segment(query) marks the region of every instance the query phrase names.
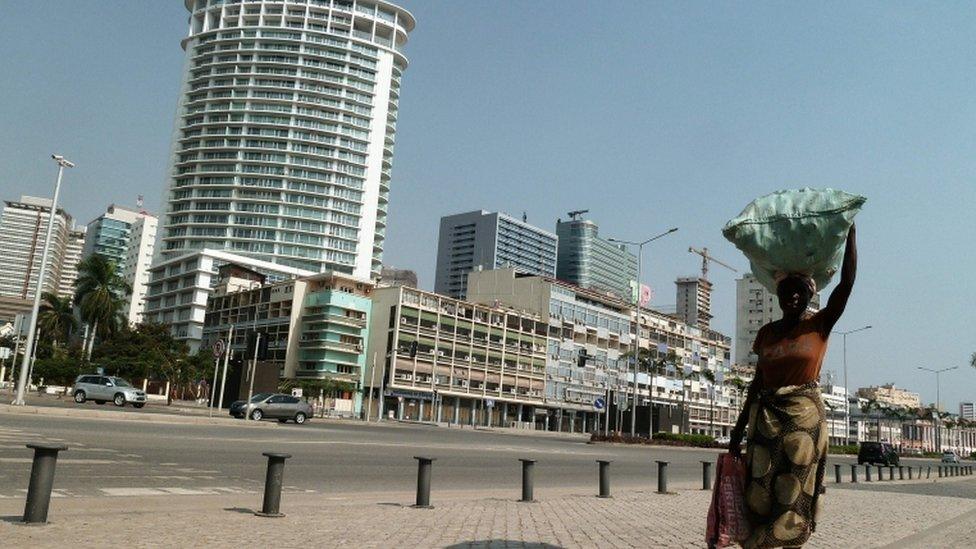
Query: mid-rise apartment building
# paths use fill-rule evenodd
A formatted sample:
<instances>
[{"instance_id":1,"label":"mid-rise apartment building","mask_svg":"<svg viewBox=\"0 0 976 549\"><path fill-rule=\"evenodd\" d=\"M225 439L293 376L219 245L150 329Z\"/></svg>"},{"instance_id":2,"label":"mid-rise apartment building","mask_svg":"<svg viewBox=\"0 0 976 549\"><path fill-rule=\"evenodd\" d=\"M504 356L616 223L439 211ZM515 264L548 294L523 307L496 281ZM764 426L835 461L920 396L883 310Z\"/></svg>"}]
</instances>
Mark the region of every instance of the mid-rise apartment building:
<instances>
[{"instance_id":1,"label":"mid-rise apartment building","mask_svg":"<svg viewBox=\"0 0 976 549\"><path fill-rule=\"evenodd\" d=\"M183 0L190 16L188 34L182 41L185 58L158 253L166 260L202 249L223 251L307 272L339 272L363 279L379 277L385 238L401 80L408 63L403 50L416 21L408 11L384 0L251 0L244 2L220 0Z\"/></svg>"},{"instance_id":2,"label":"mid-rise apartment building","mask_svg":"<svg viewBox=\"0 0 976 549\"><path fill-rule=\"evenodd\" d=\"M219 267L228 264L234 264L257 272L266 277L266 282L276 282L287 279L311 276L312 272L216 250L202 250L195 252L162 260L151 267L144 316L144 321L169 325L174 338L185 342L193 353L200 348L208 301L220 282ZM252 281L252 284L261 285L263 281Z\"/></svg>"},{"instance_id":3,"label":"mid-rise apartment building","mask_svg":"<svg viewBox=\"0 0 976 549\"><path fill-rule=\"evenodd\" d=\"M619 299L624 299L630 301L637 276L637 257L627 250L626 246L608 241L600 236L598 226L595 222L580 218L578 212L573 212L573 218L567 221L557 220L556 231L559 240L556 278L582 288L604 293L610 293Z\"/></svg>"},{"instance_id":4,"label":"mid-rise apartment building","mask_svg":"<svg viewBox=\"0 0 976 549\"><path fill-rule=\"evenodd\" d=\"M405 286L413 288L418 288L419 284L417 275L415 271L406 269L400 269L388 266L383 266L378 284L384 286Z\"/></svg>"},{"instance_id":5,"label":"mid-rise apartment building","mask_svg":"<svg viewBox=\"0 0 976 549\"><path fill-rule=\"evenodd\" d=\"M712 283L703 277L683 277L676 280L676 307L677 315L684 323L707 330L710 328L710 322L713 317L711 313L711 299Z\"/></svg>"},{"instance_id":6,"label":"mid-rise apartment building","mask_svg":"<svg viewBox=\"0 0 976 549\"><path fill-rule=\"evenodd\" d=\"M325 379L347 383L346 395L351 401L354 415L361 413L363 378L366 366L365 347L369 335L372 285L369 281L334 273L321 273L306 277L267 284L265 276L235 264L227 264L220 268L221 281L207 305L201 346L208 346L220 338L229 342L229 347L238 357L247 354L246 346L249 334L258 333L267 341L268 355L265 362L278 365L282 379ZM230 338L232 326L234 337Z\"/></svg>"},{"instance_id":7,"label":"mid-rise apartment building","mask_svg":"<svg viewBox=\"0 0 976 549\"><path fill-rule=\"evenodd\" d=\"M736 280L736 319L734 361L739 364L756 365L758 358L752 351L753 344L760 328L769 323L782 318L782 312L778 304L778 299L774 292L768 291L751 273L747 273L742 277ZM810 306L812 310L820 310L820 294L818 293L811 300Z\"/></svg>"},{"instance_id":8,"label":"mid-rise apartment building","mask_svg":"<svg viewBox=\"0 0 976 549\"><path fill-rule=\"evenodd\" d=\"M373 389L372 415L382 414L379 398L384 399L382 408L398 418L456 424L509 426L526 424L543 428L547 426L547 410L554 405L545 394L548 326L538 315L497 305L476 304L406 287L377 288L373 295L373 319L367 353L372 361L366 375L366 384Z\"/></svg>"},{"instance_id":9,"label":"mid-rise apartment building","mask_svg":"<svg viewBox=\"0 0 976 549\"><path fill-rule=\"evenodd\" d=\"M976 421L976 403L970 402L960 402L960 410L959 412L960 418L969 421Z\"/></svg>"},{"instance_id":10,"label":"mid-rise apartment building","mask_svg":"<svg viewBox=\"0 0 976 549\"><path fill-rule=\"evenodd\" d=\"M623 356L632 346L631 309L629 304L604 292L586 289L551 278L520 274L514 268L470 273L468 281L468 300L477 303L507 306L539 316L542 322L549 326L550 339L546 364L545 400L550 409L548 413L550 429L555 424L565 430L567 424L593 426L595 420L606 412L627 384L627 361ZM602 413L596 414L598 399L603 401Z\"/></svg>"},{"instance_id":11,"label":"mid-rise apartment building","mask_svg":"<svg viewBox=\"0 0 976 549\"><path fill-rule=\"evenodd\" d=\"M856 393L858 397L866 399L872 399L880 403L888 405L889 407L912 408L921 408L921 401L918 393L900 389L890 383L884 385L859 388Z\"/></svg>"},{"instance_id":12,"label":"mid-rise apartment building","mask_svg":"<svg viewBox=\"0 0 976 549\"><path fill-rule=\"evenodd\" d=\"M557 238L554 234L502 213L481 210L441 217L439 230L437 263L435 275L435 292L458 299L465 299L468 273L475 270L486 270L511 267L522 273L555 277L557 262Z\"/></svg>"},{"instance_id":13,"label":"mid-rise apartment building","mask_svg":"<svg viewBox=\"0 0 976 549\"><path fill-rule=\"evenodd\" d=\"M27 196L21 196L20 200L6 200L0 222L0 258L0 297L6 297L4 310L29 310L34 294L40 270L46 234L52 203L50 199ZM83 243L85 238L84 228L76 228L72 217L59 207L56 215L49 249L48 262L43 284L42 292L51 292L64 297L72 297Z\"/></svg>"},{"instance_id":14,"label":"mid-rise apartment building","mask_svg":"<svg viewBox=\"0 0 976 549\"><path fill-rule=\"evenodd\" d=\"M105 213L88 223L83 256L98 254L115 263L119 274L131 288L132 292L126 298L126 316L130 324L140 323L145 305L145 298L156 237L157 218L144 210L127 208L112 204Z\"/></svg>"}]
</instances>

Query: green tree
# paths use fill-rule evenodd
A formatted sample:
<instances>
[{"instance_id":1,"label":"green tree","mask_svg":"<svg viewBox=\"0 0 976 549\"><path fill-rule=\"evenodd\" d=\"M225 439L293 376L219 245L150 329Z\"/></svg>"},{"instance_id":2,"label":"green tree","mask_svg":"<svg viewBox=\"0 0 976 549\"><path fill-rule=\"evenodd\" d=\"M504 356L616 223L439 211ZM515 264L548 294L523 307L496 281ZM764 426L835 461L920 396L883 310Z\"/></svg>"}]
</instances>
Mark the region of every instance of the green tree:
<instances>
[{"instance_id":1,"label":"green tree","mask_svg":"<svg viewBox=\"0 0 976 549\"><path fill-rule=\"evenodd\" d=\"M120 328L124 323L121 318L124 305L124 298L131 293L131 288L118 273L115 263L98 254L87 257L78 264L79 274L75 284L75 302L79 307L82 320L90 324L92 328L86 356L91 357L100 325L103 332L112 333Z\"/></svg>"},{"instance_id":2,"label":"green tree","mask_svg":"<svg viewBox=\"0 0 976 549\"><path fill-rule=\"evenodd\" d=\"M43 292L42 301L39 311L38 322L38 329L44 334L44 338L50 340L53 347L57 347L59 343L67 343L78 325L70 298L66 297L61 297L51 292Z\"/></svg>"},{"instance_id":3,"label":"green tree","mask_svg":"<svg viewBox=\"0 0 976 549\"><path fill-rule=\"evenodd\" d=\"M714 401L716 389L716 377L715 372L709 369L703 369L700 376L711 384L709 395L710 399L709 422L710 427L709 434L714 437Z\"/></svg>"}]
</instances>

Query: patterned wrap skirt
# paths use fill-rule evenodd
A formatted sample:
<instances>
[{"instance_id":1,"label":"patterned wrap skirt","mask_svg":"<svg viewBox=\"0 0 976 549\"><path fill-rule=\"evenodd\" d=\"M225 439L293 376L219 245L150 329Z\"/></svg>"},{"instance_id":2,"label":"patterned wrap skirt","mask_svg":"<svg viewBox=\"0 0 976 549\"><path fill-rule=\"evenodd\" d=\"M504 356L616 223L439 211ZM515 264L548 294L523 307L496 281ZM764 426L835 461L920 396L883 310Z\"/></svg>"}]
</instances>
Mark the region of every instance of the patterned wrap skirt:
<instances>
[{"instance_id":1,"label":"patterned wrap skirt","mask_svg":"<svg viewBox=\"0 0 976 549\"><path fill-rule=\"evenodd\" d=\"M825 419L825 411L818 383L812 382L807 384L760 391L749 411L746 459L747 477L745 496L753 529L751 536L741 545L747 549L804 545L815 528L819 497L822 488L829 439Z\"/></svg>"}]
</instances>

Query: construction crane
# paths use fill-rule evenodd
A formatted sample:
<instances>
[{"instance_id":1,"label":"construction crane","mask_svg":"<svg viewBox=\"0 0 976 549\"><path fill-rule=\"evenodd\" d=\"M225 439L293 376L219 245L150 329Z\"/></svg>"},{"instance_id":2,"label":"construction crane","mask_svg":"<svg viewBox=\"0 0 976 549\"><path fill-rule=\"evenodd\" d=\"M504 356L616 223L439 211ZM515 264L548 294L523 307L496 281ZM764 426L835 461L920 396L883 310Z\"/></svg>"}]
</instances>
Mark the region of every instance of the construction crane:
<instances>
[{"instance_id":1,"label":"construction crane","mask_svg":"<svg viewBox=\"0 0 976 549\"><path fill-rule=\"evenodd\" d=\"M570 218L572 220L576 220L580 218L584 214L588 213L589 209L584 209L586 210L579 210L571 211L567 214Z\"/></svg>"},{"instance_id":2,"label":"construction crane","mask_svg":"<svg viewBox=\"0 0 976 549\"><path fill-rule=\"evenodd\" d=\"M718 260L709 254L707 247L699 250L689 246L688 252L700 255L702 258L701 278L707 280L707 275L709 266L709 262L713 262L726 268L734 272L738 272L736 269Z\"/></svg>"}]
</instances>

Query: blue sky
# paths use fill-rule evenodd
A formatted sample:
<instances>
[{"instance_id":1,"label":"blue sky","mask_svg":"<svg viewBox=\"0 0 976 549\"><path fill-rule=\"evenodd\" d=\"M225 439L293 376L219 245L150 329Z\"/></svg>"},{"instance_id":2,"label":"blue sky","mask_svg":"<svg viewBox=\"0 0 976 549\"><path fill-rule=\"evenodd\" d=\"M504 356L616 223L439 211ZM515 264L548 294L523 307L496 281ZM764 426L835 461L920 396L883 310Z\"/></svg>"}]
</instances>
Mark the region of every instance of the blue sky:
<instances>
[{"instance_id":1,"label":"blue sky","mask_svg":"<svg viewBox=\"0 0 976 549\"><path fill-rule=\"evenodd\" d=\"M831 186L869 197L858 220L861 261L857 286L839 329L873 324L875 329L848 338L851 386L890 382L919 391L925 402L935 401L934 377L915 368L961 367L943 376L943 405L976 399L976 372L965 364L976 347L976 294L966 280L976 269L976 129L976 68L971 5L960 3L818 3L811 5L681 2L402 2L419 20L407 50L412 63L403 80L388 234L386 263L417 270L423 287L432 288L438 216L477 208L506 211L548 229L569 210L588 208L605 235L640 240L676 225L681 230L645 250L645 272L656 293L654 304L674 307L674 278L696 272L700 265L686 247L707 247L719 258L744 271L747 261L721 237L720 228L753 198L781 188ZM66 176L64 204L85 223L113 202L132 204L139 193L157 210L164 184L188 16L181 1L6 1L0 21L0 197L9 198L24 193L50 195L55 169L48 154L59 151L79 165ZM734 273L713 268L715 328L734 334ZM824 369L842 372L839 337L829 351Z\"/></svg>"}]
</instances>

